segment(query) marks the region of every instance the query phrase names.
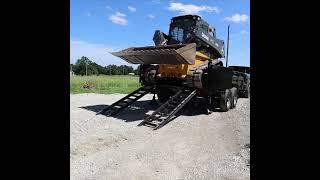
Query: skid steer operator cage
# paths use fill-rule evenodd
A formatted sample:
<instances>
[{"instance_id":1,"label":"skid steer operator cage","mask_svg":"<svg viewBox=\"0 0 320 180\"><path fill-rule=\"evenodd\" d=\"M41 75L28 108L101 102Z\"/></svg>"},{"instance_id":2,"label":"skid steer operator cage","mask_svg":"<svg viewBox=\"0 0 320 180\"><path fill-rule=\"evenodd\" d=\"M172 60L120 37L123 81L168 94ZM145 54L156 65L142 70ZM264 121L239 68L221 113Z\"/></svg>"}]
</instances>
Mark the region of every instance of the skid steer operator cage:
<instances>
[{"instance_id":1,"label":"skid steer operator cage","mask_svg":"<svg viewBox=\"0 0 320 180\"><path fill-rule=\"evenodd\" d=\"M190 35L194 32L196 24L196 20L192 18L186 18L184 19L176 19L171 21L169 32L170 37L172 38L179 43L183 43L190 37L192 36Z\"/></svg>"}]
</instances>

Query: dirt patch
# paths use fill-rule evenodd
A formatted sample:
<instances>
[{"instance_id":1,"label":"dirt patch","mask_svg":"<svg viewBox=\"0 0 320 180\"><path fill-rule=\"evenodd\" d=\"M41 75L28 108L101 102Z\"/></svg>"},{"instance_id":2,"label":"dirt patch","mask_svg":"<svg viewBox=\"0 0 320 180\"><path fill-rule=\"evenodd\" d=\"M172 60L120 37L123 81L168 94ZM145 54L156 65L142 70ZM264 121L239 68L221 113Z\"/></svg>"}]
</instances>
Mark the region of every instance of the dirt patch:
<instances>
[{"instance_id":1,"label":"dirt patch","mask_svg":"<svg viewBox=\"0 0 320 180\"><path fill-rule=\"evenodd\" d=\"M149 113L156 108L149 105L153 95L147 95L115 117L106 117L102 115L96 115L96 112L125 96L124 94L103 95L99 94L80 94L71 96L70 102L71 114L71 151L70 155L71 167L71 179L194 179L250 179L250 173L250 99L239 99L237 108L226 112L214 112L209 115L202 114L191 116L183 113L161 129L155 131L145 126L137 126L142 120L145 113Z\"/></svg>"}]
</instances>

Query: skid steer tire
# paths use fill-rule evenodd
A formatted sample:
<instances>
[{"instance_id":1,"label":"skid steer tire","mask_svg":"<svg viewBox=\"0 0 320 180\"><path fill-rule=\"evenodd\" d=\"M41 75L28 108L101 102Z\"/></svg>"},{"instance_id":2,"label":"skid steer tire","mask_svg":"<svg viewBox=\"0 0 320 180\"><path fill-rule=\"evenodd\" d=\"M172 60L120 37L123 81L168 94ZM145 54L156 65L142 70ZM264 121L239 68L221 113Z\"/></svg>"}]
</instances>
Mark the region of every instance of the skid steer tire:
<instances>
[{"instance_id":1,"label":"skid steer tire","mask_svg":"<svg viewBox=\"0 0 320 180\"><path fill-rule=\"evenodd\" d=\"M145 65L143 66L142 81L144 85L150 85L155 84L155 78L158 68L157 66L151 65Z\"/></svg>"},{"instance_id":2,"label":"skid steer tire","mask_svg":"<svg viewBox=\"0 0 320 180\"><path fill-rule=\"evenodd\" d=\"M224 93L221 94L220 103L220 109L222 112L226 112L231 108L232 96L231 91L228 89L226 89Z\"/></svg>"},{"instance_id":3,"label":"skid steer tire","mask_svg":"<svg viewBox=\"0 0 320 180\"><path fill-rule=\"evenodd\" d=\"M231 90L232 98L231 105L231 109L235 108L237 104L238 96L238 92L237 88L233 87Z\"/></svg>"}]
</instances>

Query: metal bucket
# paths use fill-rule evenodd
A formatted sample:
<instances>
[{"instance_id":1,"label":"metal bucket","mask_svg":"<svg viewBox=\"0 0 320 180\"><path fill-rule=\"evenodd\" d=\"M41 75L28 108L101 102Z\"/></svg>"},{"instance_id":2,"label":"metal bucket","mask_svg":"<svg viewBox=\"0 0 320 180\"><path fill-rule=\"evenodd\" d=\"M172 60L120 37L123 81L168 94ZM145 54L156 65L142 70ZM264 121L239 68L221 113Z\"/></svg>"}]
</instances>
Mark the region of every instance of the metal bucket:
<instances>
[{"instance_id":1,"label":"metal bucket","mask_svg":"<svg viewBox=\"0 0 320 180\"><path fill-rule=\"evenodd\" d=\"M195 60L196 52L196 46L195 42L190 44L178 44L174 45L156 46L138 47L134 47L122 50L118 52L112 52L113 55L121 58L129 63L136 64L194 64Z\"/></svg>"}]
</instances>

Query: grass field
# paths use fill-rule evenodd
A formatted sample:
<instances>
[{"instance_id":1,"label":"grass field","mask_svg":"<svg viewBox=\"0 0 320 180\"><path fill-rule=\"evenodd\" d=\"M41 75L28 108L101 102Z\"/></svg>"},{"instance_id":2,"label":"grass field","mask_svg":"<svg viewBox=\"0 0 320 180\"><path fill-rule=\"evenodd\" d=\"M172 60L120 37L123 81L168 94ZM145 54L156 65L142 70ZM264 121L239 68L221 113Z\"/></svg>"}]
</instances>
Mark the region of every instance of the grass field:
<instances>
[{"instance_id":1,"label":"grass field","mask_svg":"<svg viewBox=\"0 0 320 180\"><path fill-rule=\"evenodd\" d=\"M87 93L96 93L105 94L120 93L127 94L135 90L140 87L139 79L138 76L109 76L101 75L99 76L71 76L70 79L70 93L72 94Z\"/></svg>"}]
</instances>

